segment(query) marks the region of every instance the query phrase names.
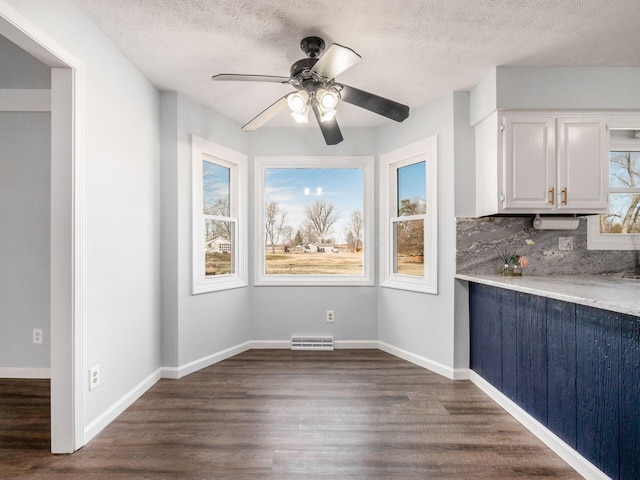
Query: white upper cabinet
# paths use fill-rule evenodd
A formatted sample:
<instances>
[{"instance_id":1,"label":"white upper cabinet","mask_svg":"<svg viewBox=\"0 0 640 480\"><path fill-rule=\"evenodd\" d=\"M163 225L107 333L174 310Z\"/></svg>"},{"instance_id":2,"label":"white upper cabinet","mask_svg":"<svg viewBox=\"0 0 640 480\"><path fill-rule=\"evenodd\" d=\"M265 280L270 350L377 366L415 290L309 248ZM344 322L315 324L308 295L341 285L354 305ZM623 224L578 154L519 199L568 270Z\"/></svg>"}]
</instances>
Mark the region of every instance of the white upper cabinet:
<instances>
[{"instance_id":1,"label":"white upper cabinet","mask_svg":"<svg viewBox=\"0 0 640 480\"><path fill-rule=\"evenodd\" d=\"M554 119L545 116L525 115L512 115L502 117L501 125L503 165L501 187L501 206L503 210L546 212L554 209L555 205L556 174L555 133Z\"/></svg>"},{"instance_id":2,"label":"white upper cabinet","mask_svg":"<svg viewBox=\"0 0 640 480\"><path fill-rule=\"evenodd\" d=\"M608 212L609 162L609 137L607 133L606 122L601 119L569 118L558 118L556 122L557 142L557 184L559 189L556 203L558 210L569 210L579 212Z\"/></svg>"},{"instance_id":3,"label":"white upper cabinet","mask_svg":"<svg viewBox=\"0 0 640 480\"><path fill-rule=\"evenodd\" d=\"M498 213L572 213L581 214L606 212L608 208L608 136L605 116L596 114L520 112L496 112L475 127L476 141L476 215L480 216Z\"/></svg>"}]
</instances>

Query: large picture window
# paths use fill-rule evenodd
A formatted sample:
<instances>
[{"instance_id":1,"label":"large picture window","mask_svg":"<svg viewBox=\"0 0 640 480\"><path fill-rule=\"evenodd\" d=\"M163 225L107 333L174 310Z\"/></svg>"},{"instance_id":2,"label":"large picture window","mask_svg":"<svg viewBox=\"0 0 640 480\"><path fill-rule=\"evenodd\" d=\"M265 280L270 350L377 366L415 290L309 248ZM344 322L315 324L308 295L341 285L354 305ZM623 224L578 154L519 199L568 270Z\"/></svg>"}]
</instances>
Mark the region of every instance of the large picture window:
<instances>
[{"instance_id":1,"label":"large picture window","mask_svg":"<svg viewBox=\"0 0 640 480\"><path fill-rule=\"evenodd\" d=\"M437 141L435 136L425 140L394 151L381 156L381 223L383 242L381 250L382 286L437 294Z\"/></svg>"},{"instance_id":2,"label":"large picture window","mask_svg":"<svg viewBox=\"0 0 640 480\"><path fill-rule=\"evenodd\" d=\"M246 250L243 244L245 235L246 211L245 195L241 186L246 183L246 157L234 151L195 136L192 139L193 163L193 286L192 290L194 294L246 286Z\"/></svg>"},{"instance_id":3,"label":"large picture window","mask_svg":"<svg viewBox=\"0 0 640 480\"><path fill-rule=\"evenodd\" d=\"M588 249L596 249L635 250L640 249L640 135L636 129L610 129L609 177L609 213L588 218Z\"/></svg>"},{"instance_id":4,"label":"large picture window","mask_svg":"<svg viewBox=\"0 0 640 480\"><path fill-rule=\"evenodd\" d=\"M255 236L255 279L257 285L373 285L372 197L373 161L372 157L355 157L285 158L257 157L256 162L256 232L262 233Z\"/></svg>"}]
</instances>

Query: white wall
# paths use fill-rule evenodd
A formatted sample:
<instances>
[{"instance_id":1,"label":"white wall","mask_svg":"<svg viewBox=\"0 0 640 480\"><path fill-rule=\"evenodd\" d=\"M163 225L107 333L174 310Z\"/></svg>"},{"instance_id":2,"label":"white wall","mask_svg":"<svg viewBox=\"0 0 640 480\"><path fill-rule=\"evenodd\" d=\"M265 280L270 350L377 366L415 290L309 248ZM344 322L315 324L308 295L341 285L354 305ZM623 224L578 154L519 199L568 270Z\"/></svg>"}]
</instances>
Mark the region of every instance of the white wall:
<instances>
[{"instance_id":1,"label":"white wall","mask_svg":"<svg viewBox=\"0 0 640 480\"><path fill-rule=\"evenodd\" d=\"M640 109L640 90L636 87L640 82L640 67L612 67L497 67L489 72L486 77L473 88L471 94L471 110L470 121L473 126L496 109L552 109L557 110L568 109L623 110Z\"/></svg>"},{"instance_id":2,"label":"white wall","mask_svg":"<svg viewBox=\"0 0 640 480\"><path fill-rule=\"evenodd\" d=\"M378 297L379 339L386 344L417 356L422 362L439 368L451 376L456 365L454 359L454 342L455 338L454 315L455 236L454 147L454 107L456 94L452 93L428 105L412 110L411 115L404 123L390 125L380 128L378 133L379 153L385 153L414 142L434 135L438 136L438 258L439 278L437 295L425 294L380 287Z\"/></svg>"},{"instance_id":3,"label":"white wall","mask_svg":"<svg viewBox=\"0 0 640 480\"><path fill-rule=\"evenodd\" d=\"M51 117L49 112L32 112L4 111L4 105L0 105L0 374L11 371L13 375L34 375L33 367L47 369L50 365L50 334L49 325L50 305L49 292L50 260L49 245L50 213L49 204L51 163L50 158ZM0 89L49 89L51 81L50 68L0 35ZM43 343L35 346L32 342L32 331L35 327L43 330Z\"/></svg>"},{"instance_id":4,"label":"white wall","mask_svg":"<svg viewBox=\"0 0 640 480\"><path fill-rule=\"evenodd\" d=\"M346 287L261 286L251 287L253 312L251 329L253 341L287 341L293 335L333 335L336 341L366 341L377 340L377 330L376 287ZM343 129L344 141L335 146L327 146L318 127L285 128L264 128L250 134L252 156L359 156L376 154L376 139L374 131L363 129ZM326 310L335 310L335 324L326 323ZM254 205L253 188L250 188L250 206ZM260 234L250 224L251 236ZM376 248L376 261L378 256Z\"/></svg>"},{"instance_id":5,"label":"white wall","mask_svg":"<svg viewBox=\"0 0 640 480\"><path fill-rule=\"evenodd\" d=\"M0 112L0 374L4 366L25 369L29 367L46 368L50 366L50 341L49 318L50 313L49 286L50 265L49 244L50 215L49 208L50 182L50 113L34 113ZM32 344L32 331L35 327L43 330L43 344L37 345Z\"/></svg>"},{"instance_id":6,"label":"white wall","mask_svg":"<svg viewBox=\"0 0 640 480\"><path fill-rule=\"evenodd\" d=\"M85 81L84 102L84 267L84 346L82 354L85 373L91 365L101 364L102 382L100 387L84 395L85 427L105 414L159 368L159 147L159 92L69 0L7 0L8 4L59 45L84 64Z\"/></svg>"},{"instance_id":7,"label":"white wall","mask_svg":"<svg viewBox=\"0 0 640 480\"><path fill-rule=\"evenodd\" d=\"M249 150L247 135L240 130L240 126L177 92L163 92L161 121L162 137L162 233L163 237L162 256L163 278L162 282L163 352L163 366L173 369L179 368L251 340L250 328L251 306L249 288L244 288L195 295L191 295L191 271L192 203L191 188L192 162L191 135L196 135L244 154Z\"/></svg>"},{"instance_id":8,"label":"white wall","mask_svg":"<svg viewBox=\"0 0 640 480\"><path fill-rule=\"evenodd\" d=\"M51 75L49 67L1 35L0 36L0 72L0 89L49 89L51 84Z\"/></svg>"}]
</instances>

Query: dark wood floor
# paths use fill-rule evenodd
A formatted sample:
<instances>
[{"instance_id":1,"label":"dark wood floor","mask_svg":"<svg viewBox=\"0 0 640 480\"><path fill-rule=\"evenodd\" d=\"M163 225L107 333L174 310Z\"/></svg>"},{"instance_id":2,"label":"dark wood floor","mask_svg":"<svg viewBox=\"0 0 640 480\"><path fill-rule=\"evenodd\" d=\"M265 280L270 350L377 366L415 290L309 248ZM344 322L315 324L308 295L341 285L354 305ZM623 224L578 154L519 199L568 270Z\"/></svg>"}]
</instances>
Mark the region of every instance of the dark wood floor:
<instances>
[{"instance_id":1,"label":"dark wood floor","mask_svg":"<svg viewBox=\"0 0 640 480\"><path fill-rule=\"evenodd\" d=\"M65 479L399 479L467 479L582 478L468 381L451 381L378 350L341 350L334 352L295 352L280 350L252 350L177 380L161 380L84 448L72 455L49 455L49 421L48 382L35 380L0 380L0 478Z\"/></svg>"}]
</instances>

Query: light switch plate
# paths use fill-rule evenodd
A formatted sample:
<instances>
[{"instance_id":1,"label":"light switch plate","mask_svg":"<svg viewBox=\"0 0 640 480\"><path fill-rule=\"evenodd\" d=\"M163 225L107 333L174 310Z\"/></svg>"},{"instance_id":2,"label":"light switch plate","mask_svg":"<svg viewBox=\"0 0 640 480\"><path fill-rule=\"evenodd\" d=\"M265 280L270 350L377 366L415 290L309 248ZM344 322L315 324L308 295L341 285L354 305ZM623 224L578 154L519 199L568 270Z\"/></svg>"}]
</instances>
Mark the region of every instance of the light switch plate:
<instances>
[{"instance_id":1,"label":"light switch plate","mask_svg":"<svg viewBox=\"0 0 640 480\"><path fill-rule=\"evenodd\" d=\"M572 237L559 237L559 250L564 251L568 251L573 250L574 246L574 237L570 236Z\"/></svg>"}]
</instances>

